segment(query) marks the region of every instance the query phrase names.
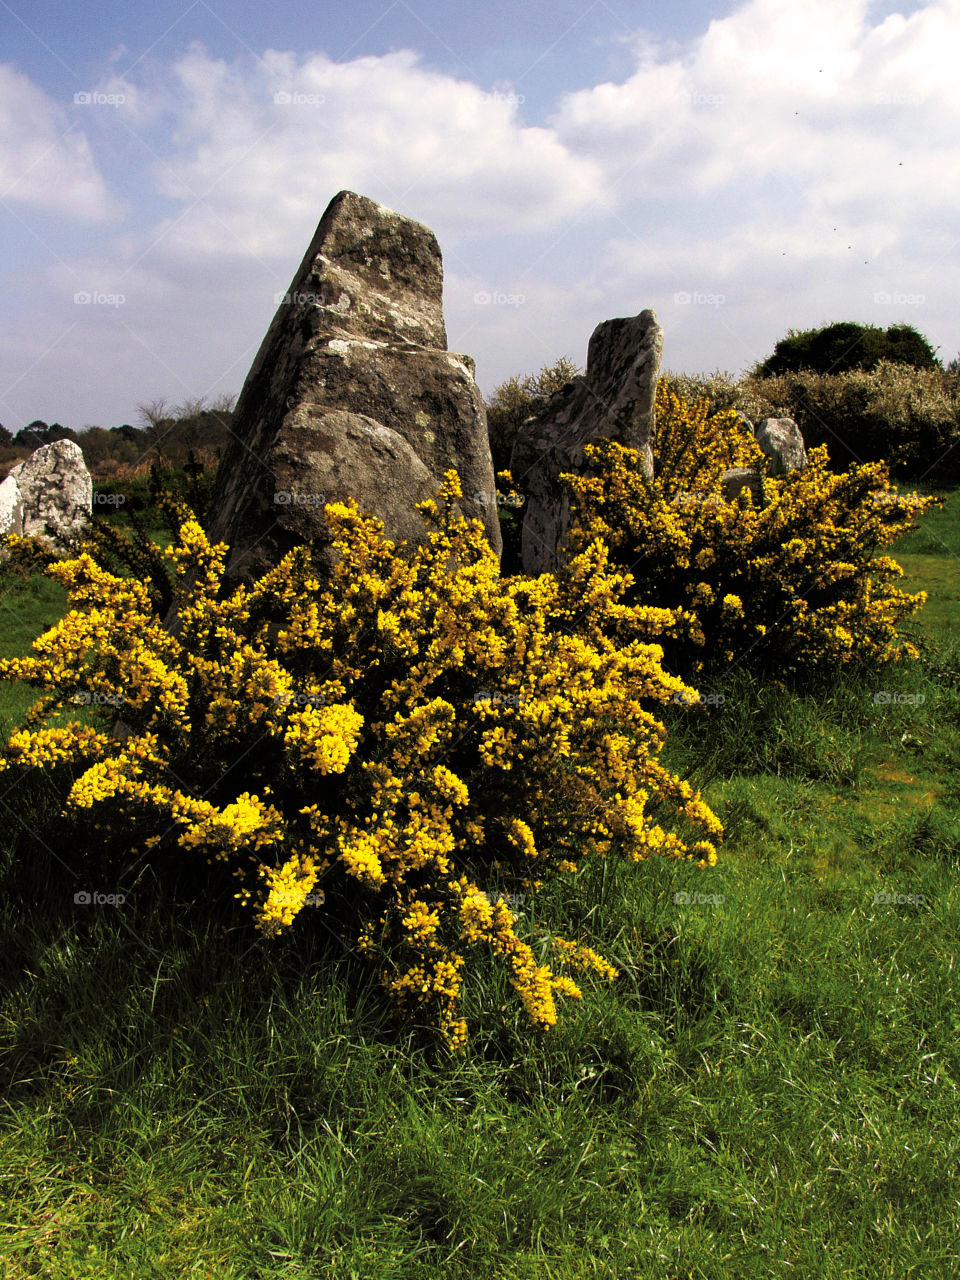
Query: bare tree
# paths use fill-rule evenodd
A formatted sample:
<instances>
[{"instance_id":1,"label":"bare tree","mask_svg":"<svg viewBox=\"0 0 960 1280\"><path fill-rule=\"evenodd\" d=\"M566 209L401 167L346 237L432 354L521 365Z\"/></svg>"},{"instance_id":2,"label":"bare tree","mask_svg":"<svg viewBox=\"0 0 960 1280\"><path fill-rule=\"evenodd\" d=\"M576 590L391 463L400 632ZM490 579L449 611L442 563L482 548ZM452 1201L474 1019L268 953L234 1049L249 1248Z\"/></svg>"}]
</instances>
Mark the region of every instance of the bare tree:
<instances>
[{"instance_id":1,"label":"bare tree","mask_svg":"<svg viewBox=\"0 0 960 1280\"><path fill-rule=\"evenodd\" d=\"M142 403L136 406L140 420L144 428L154 427L171 417L171 411L168 400L164 398L159 398L150 402Z\"/></svg>"},{"instance_id":2,"label":"bare tree","mask_svg":"<svg viewBox=\"0 0 960 1280\"><path fill-rule=\"evenodd\" d=\"M237 401L237 393L222 393L209 405L209 411L216 414L232 413Z\"/></svg>"},{"instance_id":3,"label":"bare tree","mask_svg":"<svg viewBox=\"0 0 960 1280\"><path fill-rule=\"evenodd\" d=\"M162 466L168 466L169 462L162 447L162 441L169 433L173 425L175 410L171 409L167 398L160 398L153 401L137 405L138 414L143 425L145 449L144 456L149 456L152 452Z\"/></svg>"}]
</instances>

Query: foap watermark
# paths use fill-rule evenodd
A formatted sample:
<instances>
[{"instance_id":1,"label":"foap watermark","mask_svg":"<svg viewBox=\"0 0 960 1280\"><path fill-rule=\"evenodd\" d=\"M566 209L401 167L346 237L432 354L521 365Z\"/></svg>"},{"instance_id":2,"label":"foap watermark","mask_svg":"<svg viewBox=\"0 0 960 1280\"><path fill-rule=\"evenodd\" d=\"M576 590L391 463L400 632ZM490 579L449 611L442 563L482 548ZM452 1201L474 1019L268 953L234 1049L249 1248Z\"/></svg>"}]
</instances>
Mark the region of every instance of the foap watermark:
<instances>
[{"instance_id":1,"label":"foap watermark","mask_svg":"<svg viewBox=\"0 0 960 1280\"><path fill-rule=\"evenodd\" d=\"M872 96L873 105L888 106L921 106L926 100L924 96L916 93L908 92L878 91Z\"/></svg>"},{"instance_id":2,"label":"foap watermark","mask_svg":"<svg viewBox=\"0 0 960 1280\"><path fill-rule=\"evenodd\" d=\"M482 101L486 103L499 103L514 107L522 106L525 102L525 95L515 93L511 91L503 91L494 90L481 92L480 96Z\"/></svg>"},{"instance_id":3,"label":"foap watermark","mask_svg":"<svg viewBox=\"0 0 960 1280\"><path fill-rule=\"evenodd\" d=\"M522 905L524 899L523 895L511 893L495 893L491 891L484 891L479 891L491 906L495 906L499 900L511 911L517 912Z\"/></svg>"},{"instance_id":4,"label":"foap watermark","mask_svg":"<svg viewBox=\"0 0 960 1280\"><path fill-rule=\"evenodd\" d=\"M684 693L677 690L672 699L675 704L687 706L723 706L726 701L725 695L720 694Z\"/></svg>"},{"instance_id":5,"label":"foap watermark","mask_svg":"<svg viewBox=\"0 0 960 1280\"><path fill-rule=\"evenodd\" d=\"M473 301L475 305L497 305L518 307L524 304L526 300L525 295L494 290L494 291L481 290L475 293Z\"/></svg>"},{"instance_id":6,"label":"foap watermark","mask_svg":"<svg viewBox=\"0 0 960 1280\"><path fill-rule=\"evenodd\" d=\"M321 296L315 293L295 291L282 291L274 294L274 303L277 307L282 304L321 306L323 305Z\"/></svg>"},{"instance_id":7,"label":"foap watermark","mask_svg":"<svg viewBox=\"0 0 960 1280\"><path fill-rule=\"evenodd\" d=\"M75 105L94 105L99 106L104 105L116 108L126 103L126 95L122 93L106 93L99 91L82 91L74 94L73 100Z\"/></svg>"},{"instance_id":8,"label":"foap watermark","mask_svg":"<svg viewBox=\"0 0 960 1280\"><path fill-rule=\"evenodd\" d=\"M709 107L716 108L721 106L726 102L725 94L705 92L691 89L680 91L676 96L676 102L696 107Z\"/></svg>"},{"instance_id":9,"label":"foap watermark","mask_svg":"<svg viewBox=\"0 0 960 1280\"><path fill-rule=\"evenodd\" d=\"M497 506L520 507L525 503L525 495L512 491L507 493L497 490L493 491L476 491L472 496L476 503L486 506Z\"/></svg>"},{"instance_id":10,"label":"foap watermark","mask_svg":"<svg viewBox=\"0 0 960 1280\"><path fill-rule=\"evenodd\" d=\"M301 691L291 691L274 696L273 705L297 709L303 709L307 707L317 709L326 705L326 700L324 696L319 694Z\"/></svg>"},{"instance_id":11,"label":"foap watermark","mask_svg":"<svg viewBox=\"0 0 960 1280\"><path fill-rule=\"evenodd\" d=\"M488 702L497 707L512 707L518 710L527 700L523 693L504 693L498 690L480 689L474 693L474 704Z\"/></svg>"},{"instance_id":12,"label":"foap watermark","mask_svg":"<svg viewBox=\"0 0 960 1280\"><path fill-rule=\"evenodd\" d=\"M879 891L874 894L872 905L900 905L927 906L927 898L921 894L904 894L887 891Z\"/></svg>"},{"instance_id":13,"label":"foap watermark","mask_svg":"<svg viewBox=\"0 0 960 1280\"><path fill-rule=\"evenodd\" d=\"M119 507L126 502L126 495L120 494L94 492L92 496L92 505L109 506Z\"/></svg>"},{"instance_id":14,"label":"foap watermark","mask_svg":"<svg viewBox=\"0 0 960 1280\"><path fill-rule=\"evenodd\" d=\"M888 506L895 505L901 501L900 494L893 492L875 492L872 496L874 504L880 506Z\"/></svg>"},{"instance_id":15,"label":"foap watermark","mask_svg":"<svg viewBox=\"0 0 960 1280\"><path fill-rule=\"evenodd\" d=\"M316 508L326 506L328 496L324 493L318 493L295 491L278 491L274 493L273 500L275 505L287 505L312 507Z\"/></svg>"},{"instance_id":16,"label":"foap watermark","mask_svg":"<svg viewBox=\"0 0 960 1280\"><path fill-rule=\"evenodd\" d=\"M305 93L297 91L281 91L274 92L273 100L276 105L293 106L305 106L315 108L324 105L326 100L324 94L314 93Z\"/></svg>"},{"instance_id":17,"label":"foap watermark","mask_svg":"<svg viewBox=\"0 0 960 1280\"><path fill-rule=\"evenodd\" d=\"M908 706L917 707L922 705L925 701L925 694L921 693L915 694L900 693L895 691L881 690L874 694L872 699L874 706Z\"/></svg>"},{"instance_id":18,"label":"foap watermark","mask_svg":"<svg viewBox=\"0 0 960 1280\"><path fill-rule=\"evenodd\" d=\"M97 891L80 890L74 893L73 900L76 905L104 905L119 906L124 904L127 896L121 893L115 894L107 894Z\"/></svg>"},{"instance_id":19,"label":"foap watermark","mask_svg":"<svg viewBox=\"0 0 960 1280\"><path fill-rule=\"evenodd\" d=\"M121 695L104 693L99 691L81 690L72 695L70 700L74 705L93 706L107 706L118 708L124 704L125 700Z\"/></svg>"},{"instance_id":20,"label":"foap watermark","mask_svg":"<svg viewBox=\"0 0 960 1280\"><path fill-rule=\"evenodd\" d=\"M706 292L681 290L674 293L674 304L679 305L703 305L719 307L725 304L725 295L718 293L710 293Z\"/></svg>"},{"instance_id":21,"label":"foap watermark","mask_svg":"<svg viewBox=\"0 0 960 1280\"><path fill-rule=\"evenodd\" d=\"M876 291L873 296L874 305L886 305L919 307L924 305L926 301L926 295L918 293L907 293L899 291Z\"/></svg>"},{"instance_id":22,"label":"foap watermark","mask_svg":"<svg viewBox=\"0 0 960 1280\"><path fill-rule=\"evenodd\" d=\"M74 294L73 300L75 305L103 305L117 307L124 305L126 298L123 293L108 293L100 291L79 291Z\"/></svg>"},{"instance_id":23,"label":"foap watermark","mask_svg":"<svg viewBox=\"0 0 960 1280\"><path fill-rule=\"evenodd\" d=\"M679 891L674 893L673 900L674 904L683 906L692 905L704 905L719 906L724 904L726 895L710 893Z\"/></svg>"}]
</instances>

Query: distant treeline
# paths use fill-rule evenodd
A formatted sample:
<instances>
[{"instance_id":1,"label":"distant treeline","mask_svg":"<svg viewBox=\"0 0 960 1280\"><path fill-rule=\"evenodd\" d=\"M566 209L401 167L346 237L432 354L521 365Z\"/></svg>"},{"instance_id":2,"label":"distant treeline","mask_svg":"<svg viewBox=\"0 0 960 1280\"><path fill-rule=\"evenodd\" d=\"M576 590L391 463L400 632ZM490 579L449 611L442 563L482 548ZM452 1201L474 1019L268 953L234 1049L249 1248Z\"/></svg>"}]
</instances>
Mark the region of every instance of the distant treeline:
<instances>
[{"instance_id":1,"label":"distant treeline","mask_svg":"<svg viewBox=\"0 0 960 1280\"><path fill-rule=\"evenodd\" d=\"M81 448L87 466L94 478L109 479L148 474L154 465L167 470L181 471L190 466L216 467L229 435L235 397L225 396L209 405L203 400L193 400L177 406L169 406L162 400L138 406L140 426L125 424L108 428L93 426L77 431L57 423L31 422L14 433L0 425L0 478L39 447L61 439L73 440Z\"/></svg>"}]
</instances>

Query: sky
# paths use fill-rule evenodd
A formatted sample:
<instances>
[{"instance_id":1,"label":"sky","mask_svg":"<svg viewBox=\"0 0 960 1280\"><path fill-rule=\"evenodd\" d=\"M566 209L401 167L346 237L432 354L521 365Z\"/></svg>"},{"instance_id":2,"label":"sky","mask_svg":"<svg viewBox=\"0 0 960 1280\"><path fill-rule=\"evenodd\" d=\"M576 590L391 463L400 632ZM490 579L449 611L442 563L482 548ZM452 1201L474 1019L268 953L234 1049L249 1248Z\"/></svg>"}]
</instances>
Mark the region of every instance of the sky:
<instances>
[{"instance_id":1,"label":"sky","mask_svg":"<svg viewBox=\"0 0 960 1280\"><path fill-rule=\"evenodd\" d=\"M12 431L36 419L76 428L142 423L138 405L176 405L236 394L330 199L342 189L355 190L431 227L442 249L448 348L472 355L485 396L511 375L534 373L563 355L583 366L591 331L603 320L652 308L665 332L664 370L744 374L788 331L845 320L918 327L946 362L960 352L956 298L960 259L960 0L592 0L533 0L452 6L439 0L261 1L159 0L140 9L124 1L0 0L0 422Z\"/></svg>"}]
</instances>

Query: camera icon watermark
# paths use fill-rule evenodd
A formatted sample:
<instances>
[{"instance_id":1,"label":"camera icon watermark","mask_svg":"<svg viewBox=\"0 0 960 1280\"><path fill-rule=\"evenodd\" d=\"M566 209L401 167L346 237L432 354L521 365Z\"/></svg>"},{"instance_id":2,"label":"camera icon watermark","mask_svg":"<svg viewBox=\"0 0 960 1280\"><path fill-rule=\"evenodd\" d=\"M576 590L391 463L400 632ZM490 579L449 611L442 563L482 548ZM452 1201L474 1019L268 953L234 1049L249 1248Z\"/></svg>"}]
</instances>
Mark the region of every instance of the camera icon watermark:
<instances>
[{"instance_id":1,"label":"camera icon watermark","mask_svg":"<svg viewBox=\"0 0 960 1280\"><path fill-rule=\"evenodd\" d=\"M319 306L323 305L319 294L296 291L282 291L274 294L274 303L277 307L283 304L289 304Z\"/></svg>"},{"instance_id":2,"label":"camera icon watermark","mask_svg":"<svg viewBox=\"0 0 960 1280\"><path fill-rule=\"evenodd\" d=\"M75 305L104 305L116 307L122 306L126 301L125 295L121 293L109 293L98 291L79 291L74 294L73 300Z\"/></svg>"},{"instance_id":3,"label":"camera icon watermark","mask_svg":"<svg viewBox=\"0 0 960 1280\"><path fill-rule=\"evenodd\" d=\"M874 694L872 701L875 706L908 706L917 707L923 705L925 698L925 693L907 694L894 691L882 690Z\"/></svg>"},{"instance_id":4,"label":"camera icon watermark","mask_svg":"<svg viewBox=\"0 0 960 1280\"><path fill-rule=\"evenodd\" d=\"M318 694L301 691L284 693L276 695L273 700L273 705L277 707L283 707L296 710L308 707L316 709L326 706L326 700L324 696Z\"/></svg>"},{"instance_id":5,"label":"camera icon watermark","mask_svg":"<svg viewBox=\"0 0 960 1280\"><path fill-rule=\"evenodd\" d=\"M897 291L876 291L873 296L874 305L886 305L919 307L924 305L926 301L926 295L919 293L908 293Z\"/></svg>"},{"instance_id":6,"label":"camera icon watermark","mask_svg":"<svg viewBox=\"0 0 960 1280\"><path fill-rule=\"evenodd\" d=\"M674 905L706 905L719 906L724 904L726 895L710 893L679 891L674 893L673 898Z\"/></svg>"},{"instance_id":7,"label":"camera icon watermark","mask_svg":"<svg viewBox=\"0 0 960 1280\"><path fill-rule=\"evenodd\" d=\"M125 699L119 695L102 693L98 691L83 690L75 693L70 699L72 704L86 706L107 706L118 708L124 703Z\"/></svg>"},{"instance_id":8,"label":"camera icon watermark","mask_svg":"<svg viewBox=\"0 0 960 1280\"><path fill-rule=\"evenodd\" d=\"M512 107L522 106L526 100L524 94L517 94L511 91L495 91L484 91L480 95L482 101L490 103L502 103Z\"/></svg>"},{"instance_id":9,"label":"camera icon watermark","mask_svg":"<svg viewBox=\"0 0 960 1280\"><path fill-rule=\"evenodd\" d=\"M290 505L317 508L324 507L327 502L327 495L323 493L315 493L296 491L278 491L274 491L273 500L275 505L284 506Z\"/></svg>"},{"instance_id":10,"label":"camera icon watermark","mask_svg":"<svg viewBox=\"0 0 960 1280\"><path fill-rule=\"evenodd\" d=\"M475 692L473 701L475 705L488 702L495 707L510 707L517 709L525 705L527 699L522 693L506 694L496 690L481 689Z\"/></svg>"},{"instance_id":11,"label":"camera icon watermark","mask_svg":"<svg viewBox=\"0 0 960 1280\"><path fill-rule=\"evenodd\" d=\"M475 293L473 300L475 305L497 305L518 307L524 304L526 300L525 295L498 291L481 290Z\"/></svg>"},{"instance_id":12,"label":"camera icon watermark","mask_svg":"<svg viewBox=\"0 0 960 1280\"><path fill-rule=\"evenodd\" d=\"M691 706L724 706L727 696L720 694L685 693L678 691L673 694L672 700L676 705Z\"/></svg>"},{"instance_id":13,"label":"camera icon watermark","mask_svg":"<svg viewBox=\"0 0 960 1280\"><path fill-rule=\"evenodd\" d=\"M481 894L491 906L495 906L499 900L509 909L516 913L522 906L524 900L524 896L520 894L510 893L495 893L491 891L484 891L480 890Z\"/></svg>"},{"instance_id":14,"label":"camera icon watermark","mask_svg":"<svg viewBox=\"0 0 960 1280\"><path fill-rule=\"evenodd\" d=\"M497 506L520 507L525 503L525 495L512 491L507 493L497 490L495 491L475 491L472 496L474 502L484 506Z\"/></svg>"},{"instance_id":15,"label":"camera icon watermark","mask_svg":"<svg viewBox=\"0 0 960 1280\"><path fill-rule=\"evenodd\" d=\"M900 905L927 906L927 898L921 894L903 894L892 892L881 891L874 894L872 905Z\"/></svg>"},{"instance_id":16,"label":"camera icon watermark","mask_svg":"<svg viewBox=\"0 0 960 1280\"><path fill-rule=\"evenodd\" d=\"M707 107L716 108L722 106L726 100L726 95L719 93L709 93L696 90L683 90L678 93L675 100L682 104L697 107Z\"/></svg>"},{"instance_id":17,"label":"camera icon watermark","mask_svg":"<svg viewBox=\"0 0 960 1280\"><path fill-rule=\"evenodd\" d=\"M924 96L916 93L905 92L878 91L872 97L872 104L882 106L921 106L926 100Z\"/></svg>"},{"instance_id":18,"label":"camera icon watermark","mask_svg":"<svg viewBox=\"0 0 960 1280\"><path fill-rule=\"evenodd\" d=\"M73 101L75 105L105 105L117 108L127 101L126 95L122 93L106 93L98 91L82 91L74 94Z\"/></svg>"},{"instance_id":19,"label":"camera icon watermark","mask_svg":"<svg viewBox=\"0 0 960 1280\"><path fill-rule=\"evenodd\" d=\"M281 91L274 92L273 99L274 104L288 106L306 106L315 108L325 104L326 100L324 94L314 93L305 93L294 91Z\"/></svg>"},{"instance_id":20,"label":"camera icon watermark","mask_svg":"<svg viewBox=\"0 0 960 1280\"><path fill-rule=\"evenodd\" d=\"M674 293L673 300L676 305L702 305L718 307L724 305L726 300L725 295L718 293L682 290Z\"/></svg>"},{"instance_id":21,"label":"camera icon watermark","mask_svg":"<svg viewBox=\"0 0 960 1280\"><path fill-rule=\"evenodd\" d=\"M892 492L873 492L872 499L875 505L880 506L893 506L899 503L901 499L899 494Z\"/></svg>"}]
</instances>

